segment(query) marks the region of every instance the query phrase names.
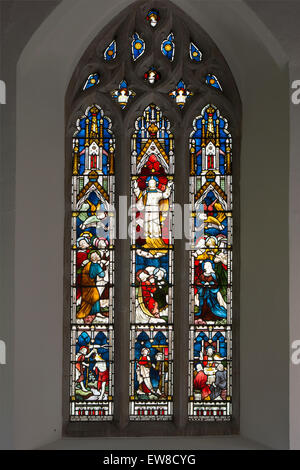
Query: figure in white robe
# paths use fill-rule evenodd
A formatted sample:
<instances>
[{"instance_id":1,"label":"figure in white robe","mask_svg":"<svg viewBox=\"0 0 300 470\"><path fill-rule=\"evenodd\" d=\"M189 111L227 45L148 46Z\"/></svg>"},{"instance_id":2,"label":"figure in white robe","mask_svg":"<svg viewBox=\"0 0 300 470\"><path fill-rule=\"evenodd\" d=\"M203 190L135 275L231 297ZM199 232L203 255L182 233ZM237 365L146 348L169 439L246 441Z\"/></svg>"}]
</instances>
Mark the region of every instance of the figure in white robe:
<instances>
[{"instance_id":1,"label":"figure in white robe","mask_svg":"<svg viewBox=\"0 0 300 470\"><path fill-rule=\"evenodd\" d=\"M169 180L164 192L157 188L157 182L155 178L151 177L148 182L147 188L143 191L141 191L136 180L134 183L134 193L137 198L137 202L136 206L138 210L144 213L143 234L143 238L145 238L146 242L145 248L157 248L157 249L166 247L166 246L162 239L162 234L161 223L166 217L168 209L168 200L171 194L173 182Z\"/></svg>"}]
</instances>

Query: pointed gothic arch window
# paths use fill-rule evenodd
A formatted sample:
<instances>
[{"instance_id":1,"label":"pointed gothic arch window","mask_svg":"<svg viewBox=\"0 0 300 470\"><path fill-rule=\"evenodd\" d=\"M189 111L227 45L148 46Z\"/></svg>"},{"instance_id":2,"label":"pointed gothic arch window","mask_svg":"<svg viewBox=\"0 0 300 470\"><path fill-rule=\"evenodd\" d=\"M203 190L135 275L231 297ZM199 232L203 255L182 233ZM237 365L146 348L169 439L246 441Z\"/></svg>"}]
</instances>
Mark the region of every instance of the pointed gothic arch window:
<instances>
[{"instance_id":1,"label":"pointed gothic arch window","mask_svg":"<svg viewBox=\"0 0 300 470\"><path fill-rule=\"evenodd\" d=\"M238 189L241 106L238 92L229 68L217 47L193 20L171 2L137 2L119 15L96 37L77 65L66 94L66 192L65 361L66 382L64 415L65 433L76 435L194 434L236 432L238 428L239 389L238 380L238 293L239 289L238 252Z\"/></svg>"}]
</instances>

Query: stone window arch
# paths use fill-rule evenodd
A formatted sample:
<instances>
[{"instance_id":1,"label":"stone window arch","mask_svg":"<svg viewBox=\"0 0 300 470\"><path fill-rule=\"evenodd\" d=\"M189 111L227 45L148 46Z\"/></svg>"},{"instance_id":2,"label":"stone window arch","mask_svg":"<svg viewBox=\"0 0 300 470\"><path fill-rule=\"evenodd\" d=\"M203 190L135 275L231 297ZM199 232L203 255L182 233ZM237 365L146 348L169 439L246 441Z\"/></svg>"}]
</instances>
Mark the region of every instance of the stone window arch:
<instances>
[{"instance_id":1,"label":"stone window arch","mask_svg":"<svg viewBox=\"0 0 300 470\"><path fill-rule=\"evenodd\" d=\"M123 11L98 34L80 59L71 79L66 95L66 179L65 292L66 302L65 321L65 358L70 356L70 351L74 347L72 361L76 364L76 340L72 339L72 326L66 319L70 319L70 282L71 274L70 240L72 214L71 185L74 166L74 135L77 123L93 105L98 106L107 122L111 123L112 135L110 144L104 150L108 154L111 147L113 155L109 164L114 173L111 195L114 200L117 215L124 208L118 196L130 196L131 162L131 143L135 130L135 123L149 105L153 104L158 107L171 125L175 148L174 191L174 201L182 206L191 202L191 162L193 157L190 142L194 121L210 103L228 123L232 142L233 215L234 223L233 227L232 332L228 346L232 352L232 407L229 420L200 418L192 420L188 413L193 393L190 389L189 367L190 332L192 328L190 291L190 260L185 240L174 239L174 258L173 262L174 281L172 305L173 311L171 326L174 343L170 343L173 370L171 399L172 403L171 420L153 419L131 421L129 412L130 350L132 346L130 335L130 256L131 251L130 240L117 230L114 242L114 261L111 268L114 273L112 315L108 324L112 331L111 336L109 363L113 382L110 396L113 403L111 419L103 419L103 414L87 415L87 419L70 420L70 392L64 393L64 429L68 435L132 435L233 433L238 430L239 414L238 353L239 267L239 158L241 115L241 104L237 88L230 70L218 48L202 29L181 10L169 2L154 1L150 2L135 2L130 8ZM210 152L208 170L211 170L216 160ZM98 155L96 151L91 160L93 168L97 165ZM151 11L158 11L156 25ZM142 45L134 53L134 42ZM149 82L153 75L154 83ZM99 248L95 245L89 249Z\"/></svg>"}]
</instances>

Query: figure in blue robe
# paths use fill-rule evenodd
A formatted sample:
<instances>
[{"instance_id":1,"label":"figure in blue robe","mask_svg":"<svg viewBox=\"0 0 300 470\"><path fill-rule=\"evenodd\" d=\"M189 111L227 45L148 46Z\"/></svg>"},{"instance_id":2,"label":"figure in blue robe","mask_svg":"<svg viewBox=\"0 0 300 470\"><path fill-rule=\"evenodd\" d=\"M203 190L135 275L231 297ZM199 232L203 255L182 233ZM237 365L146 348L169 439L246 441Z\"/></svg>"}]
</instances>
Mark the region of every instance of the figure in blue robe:
<instances>
[{"instance_id":1,"label":"figure in blue robe","mask_svg":"<svg viewBox=\"0 0 300 470\"><path fill-rule=\"evenodd\" d=\"M205 261L202 265L203 272L200 274L198 284L196 287L199 300L199 312L195 314L195 320L201 322L223 320L221 319L226 319L227 315L226 305L220 291L216 275L214 270L212 261Z\"/></svg>"}]
</instances>

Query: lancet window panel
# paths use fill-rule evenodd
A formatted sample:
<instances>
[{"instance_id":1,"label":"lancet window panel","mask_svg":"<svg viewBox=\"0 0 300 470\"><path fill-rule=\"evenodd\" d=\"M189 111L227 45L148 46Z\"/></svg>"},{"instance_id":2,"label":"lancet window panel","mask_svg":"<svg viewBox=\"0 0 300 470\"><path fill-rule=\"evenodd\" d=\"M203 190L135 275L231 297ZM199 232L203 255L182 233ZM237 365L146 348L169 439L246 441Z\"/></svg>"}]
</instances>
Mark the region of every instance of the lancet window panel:
<instances>
[{"instance_id":1,"label":"lancet window panel","mask_svg":"<svg viewBox=\"0 0 300 470\"><path fill-rule=\"evenodd\" d=\"M173 224L174 184L174 144L169 122L154 103L146 107L142 116L136 120L135 131L131 140L131 183L132 205L131 256L131 337L130 392L130 420L163 420L172 419L173 413L172 369L173 361L173 266L174 253Z\"/></svg>"},{"instance_id":2,"label":"lancet window panel","mask_svg":"<svg viewBox=\"0 0 300 470\"><path fill-rule=\"evenodd\" d=\"M114 333L113 327L114 317L114 231L110 216L114 200L114 162L115 142L110 119L105 116L100 106L93 103L78 120L73 139L72 186L71 204L72 208L71 239L71 368L70 399L70 420L75 421L112 420L114 409L113 395Z\"/></svg>"},{"instance_id":3,"label":"lancet window panel","mask_svg":"<svg viewBox=\"0 0 300 470\"><path fill-rule=\"evenodd\" d=\"M202 109L201 115L194 119L192 132L190 138L190 199L193 220L192 229L192 240L190 254L190 310L189 387L189 419L195 421L230 420L232 413L232 350L231 345L232 323L232 253L233 247L232 162L232 139L228 129L228 121L221 116L218 107L209 104Z\"/></svg>"}]
</instances>

